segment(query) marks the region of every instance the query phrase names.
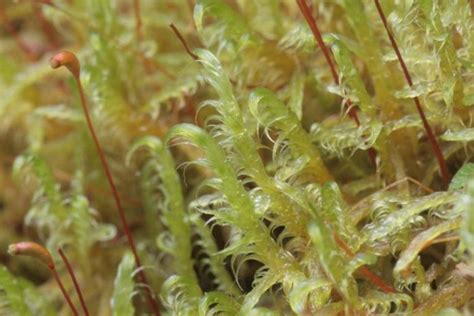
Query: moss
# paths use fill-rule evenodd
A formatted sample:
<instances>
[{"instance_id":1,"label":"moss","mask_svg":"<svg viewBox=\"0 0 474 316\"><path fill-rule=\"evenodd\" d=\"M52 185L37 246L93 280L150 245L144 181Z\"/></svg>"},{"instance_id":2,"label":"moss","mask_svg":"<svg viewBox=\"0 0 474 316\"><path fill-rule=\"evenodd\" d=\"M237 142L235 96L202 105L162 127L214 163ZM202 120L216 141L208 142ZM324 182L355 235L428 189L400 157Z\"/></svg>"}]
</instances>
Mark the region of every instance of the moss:
<instances>
[{"instance_id":1,"label":"moss","mask_svg":"<svg viewBox=\"0 0 474 316\"><path fill-rule=\"evenodd\" d=\"M467 313L472 312L474 257L473 175L474 25L472 6L467 0L379 1L359 0L311 1L123 0L28 1L0 6L0 198L1 253L0 314L35 315L70 315L69 307L51 278L43 282L45 270L19 258L7 256L7 243L28 239L46 247L52 255L58 272L77 307L80 303L57 249L65 248L92 315L154 315L153 302L157 300L162 315L302 315ZM65 51L74 52L81 64L65 64L72 72L48 69L48 59ZM90 125L81 110L84 99L92 120ZM399 63L405 63L408 75L403 73ZM52 60L56 69L64 60ZM91 125L99 144L91 138ZM380 15L387 18L387 30ZM129 229L134 238L125 238ZM77 89L80 80L84 93Z\"/></svg>"}]
</instances>

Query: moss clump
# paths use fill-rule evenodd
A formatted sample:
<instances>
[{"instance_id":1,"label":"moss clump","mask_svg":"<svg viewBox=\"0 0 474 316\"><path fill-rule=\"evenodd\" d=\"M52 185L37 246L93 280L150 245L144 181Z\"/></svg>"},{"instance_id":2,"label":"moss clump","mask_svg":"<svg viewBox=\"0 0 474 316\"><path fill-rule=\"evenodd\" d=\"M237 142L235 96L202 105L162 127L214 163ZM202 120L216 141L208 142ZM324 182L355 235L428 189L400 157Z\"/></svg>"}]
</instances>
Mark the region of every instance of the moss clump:
<instances>
[{"instance_id":1,"label":"moss clump","mask_svg":"<svg viewBox=\"0 0 474 316\"><path fill-rule=\"evenodd\" d=\"M474 23L471 2L466 0L380 1L359 0L309 1L134 0L27 1L0 6L0 144L0 262L0 314L31 315L68 315L70 311L48 270L33 259L7 256L8 244L29 239L45 246L52 255L58 272L77 307L80 303L57 249L66 250L92 315L147 315L155 299L163 315L344 315L376 313L459 314L473 312L474 226L473 108L474 104ZM126 221L121 220L81 106L81 95L76 85L79 74L96 134L125 212ZM76 53L81 69L51 71L48 60L64 49ZM382 11L401 55L396 54L378 12ZM129 250L124 223L130 228L138 256ZM399 65L402 58L413 83L409 84Z\"/></svg>"}]
</instances>

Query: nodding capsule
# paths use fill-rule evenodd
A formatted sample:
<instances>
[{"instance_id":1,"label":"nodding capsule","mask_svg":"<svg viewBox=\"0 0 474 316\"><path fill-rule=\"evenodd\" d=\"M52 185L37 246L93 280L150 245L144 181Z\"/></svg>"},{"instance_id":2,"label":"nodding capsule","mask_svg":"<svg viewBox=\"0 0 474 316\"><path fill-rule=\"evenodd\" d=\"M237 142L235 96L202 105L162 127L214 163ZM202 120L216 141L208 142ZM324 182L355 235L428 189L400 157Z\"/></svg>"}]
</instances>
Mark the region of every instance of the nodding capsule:
<instances>
[{"instance_id":1,"label":"nodding capsule","mask_svg":"<svg viewBox=\"0 0 474 316\"><path fill-rule=\"evenodd\" d=\"M33 257L41 261L47 265L49 269L54 269L54 263L52 258L48 250L37 243L33 242L25 241L27 242L21 242L14 244L10 244L8 248L8 253L13 256L18 255L23 255Z\"/></svg>"},{"instance_id":2,"label":"nodding capsule","mask_svg":"<svg viewBox=\"0 0 474 316\"><path fill-rule=\"evenodd\" d=\"M78 59L74 53L68 51L64 51L57 54L50 59L50 64L53 69L60 68L58 67L64 66L72 73L75 78L79 78L80 74L80 63Z\"/></svg>"}]
</instances>

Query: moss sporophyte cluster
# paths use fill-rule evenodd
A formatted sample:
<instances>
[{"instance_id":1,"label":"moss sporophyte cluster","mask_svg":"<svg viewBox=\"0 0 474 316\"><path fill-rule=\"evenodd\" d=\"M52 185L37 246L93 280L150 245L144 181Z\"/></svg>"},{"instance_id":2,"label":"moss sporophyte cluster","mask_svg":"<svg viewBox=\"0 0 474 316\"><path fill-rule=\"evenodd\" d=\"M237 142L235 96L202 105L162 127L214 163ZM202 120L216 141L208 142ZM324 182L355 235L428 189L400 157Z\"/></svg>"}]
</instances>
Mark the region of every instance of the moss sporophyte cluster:
<instances>
[{"instance_id":1,"label":"moss sporophyte cluster","mask_svg":"<svg viewBox=\"0 0 474 316\"><path fill-rule=\"evenodd\" d=\"M469 315L474 312L474 129L474 3L469 0L25 0L0 3L0 315L243 315Z\"/></svg>"}]
</instances>

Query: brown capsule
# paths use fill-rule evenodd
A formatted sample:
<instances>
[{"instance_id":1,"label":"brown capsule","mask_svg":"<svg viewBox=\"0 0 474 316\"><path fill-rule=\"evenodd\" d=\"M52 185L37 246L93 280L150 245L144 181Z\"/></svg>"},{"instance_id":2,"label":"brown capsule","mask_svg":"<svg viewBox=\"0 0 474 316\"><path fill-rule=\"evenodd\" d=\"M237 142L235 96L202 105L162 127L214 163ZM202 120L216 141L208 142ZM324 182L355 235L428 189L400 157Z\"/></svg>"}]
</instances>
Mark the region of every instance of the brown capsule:
<instances>
[{"instance_id":1,"label":"brown capsule","mask_svg":"<svg viewBox=\"0 0 474 316\"><path fill-rule=\"evenodd\" d=\"M68 68L68 69L73 75L76 79L78 79L80 75L80 63L76 55L71 52L68 51L64 51L57 54L53 57L51 58L50 63L51 67L54 69L64 66Z\"/></svg>"},{"instance_id":2,"label":"brown capsule","mask_svg":"<svg viewBox=\"0 0 474 316\"><path fill-rule=\"evenodd\" d=\"M10 244L8 248L8 253L13 256L18 255L23 255L33 257L41 261L47 265L49 269L54 269L54 263L52 258L48 250L40 245L34 242L24 241L26 242L21 242L14 244Z\"/></svg>"}]
</instances>

